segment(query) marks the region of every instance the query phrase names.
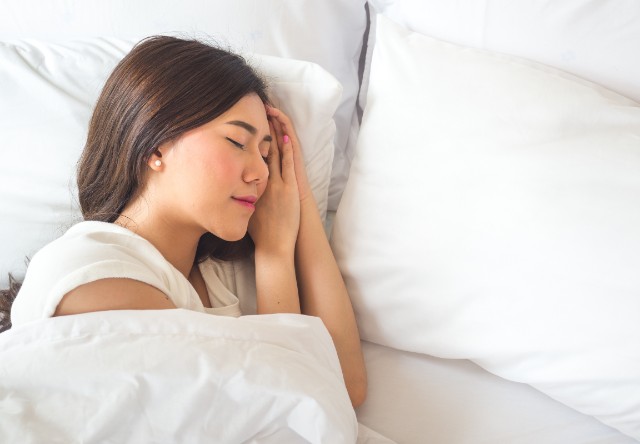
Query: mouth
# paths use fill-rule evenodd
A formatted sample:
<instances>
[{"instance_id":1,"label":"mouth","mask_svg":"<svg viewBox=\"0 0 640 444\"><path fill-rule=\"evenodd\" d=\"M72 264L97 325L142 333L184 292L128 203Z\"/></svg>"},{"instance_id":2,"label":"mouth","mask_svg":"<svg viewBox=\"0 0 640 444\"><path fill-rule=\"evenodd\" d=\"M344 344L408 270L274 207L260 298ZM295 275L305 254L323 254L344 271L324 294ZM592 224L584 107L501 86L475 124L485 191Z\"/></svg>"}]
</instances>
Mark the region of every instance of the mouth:
<instances>
[{"instance_id":1,"label":"mouth","mask_svg":"<svg viewBox=\"0 0 640 444\"><path fill-rule=\"evenodd\" d=\"M238 196L236 197L232 197L233 200L242 205L248 208L255 210L255 202L257 201L257 197L253 196Z\"/></svg>"}]
</instances>

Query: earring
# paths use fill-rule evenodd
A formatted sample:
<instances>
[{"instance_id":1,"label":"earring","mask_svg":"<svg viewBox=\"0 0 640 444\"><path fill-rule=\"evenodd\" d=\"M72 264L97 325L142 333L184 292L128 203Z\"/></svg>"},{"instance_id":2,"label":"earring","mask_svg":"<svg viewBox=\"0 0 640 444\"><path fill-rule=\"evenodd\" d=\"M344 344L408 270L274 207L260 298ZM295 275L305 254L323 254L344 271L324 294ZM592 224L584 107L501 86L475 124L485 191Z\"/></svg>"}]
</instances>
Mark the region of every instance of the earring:
<instances>
[{"instance_id":1,"label":"earring","mask_svg":"<svg viewBox=\"0 0 640 444\"><path fill-rule=\"evenodd\" d=\"M161 160L156 160L155 162L155 166L160 167L162 163Z\"/></svg>"}]
</instances>

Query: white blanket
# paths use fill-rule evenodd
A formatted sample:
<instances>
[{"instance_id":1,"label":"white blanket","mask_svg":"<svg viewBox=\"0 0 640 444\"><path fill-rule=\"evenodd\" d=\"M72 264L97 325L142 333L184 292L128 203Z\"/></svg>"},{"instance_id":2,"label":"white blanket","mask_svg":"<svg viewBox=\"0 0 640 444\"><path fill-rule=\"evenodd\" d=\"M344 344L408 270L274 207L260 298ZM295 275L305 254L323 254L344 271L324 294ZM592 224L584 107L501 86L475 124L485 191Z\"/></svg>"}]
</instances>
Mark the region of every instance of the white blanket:
<instances>
[{"instance_id":1,"label":"white blanket","mask_svg":"<svg viewBox=\"0 0 640 444\"><path fill-rule=\"evenodd\" d=\"M358 423L345 388L337 356L330 336L319 318L297 315L246 316L239 318L220 317L183 310L113 311L55 318L34 322L0 334L0 432L3 442L38 443L42 442L87 443L298 443L356 443Z\"/></svg>"}]
</instances>

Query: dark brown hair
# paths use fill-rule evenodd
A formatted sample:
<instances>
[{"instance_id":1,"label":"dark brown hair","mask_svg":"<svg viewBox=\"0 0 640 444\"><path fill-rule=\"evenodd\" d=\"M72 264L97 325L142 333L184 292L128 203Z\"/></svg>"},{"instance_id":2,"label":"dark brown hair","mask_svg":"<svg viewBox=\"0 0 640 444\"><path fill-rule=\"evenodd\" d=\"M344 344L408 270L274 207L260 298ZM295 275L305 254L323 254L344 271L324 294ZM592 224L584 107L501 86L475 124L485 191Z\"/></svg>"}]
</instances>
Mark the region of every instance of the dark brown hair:
<instances>
[{"instance_id":1,"label":"dark brown hair","mask_svg":"<svg viewBox=\"0 0 640 444\"><path fill-rule=\"evenodd\" d=\"M87 140L78 164L77 177L80 206L84 220L115 222L127 203L141 190L148 161L159 146L220 116L248 94L256 93L264 103L269 103L266 83L248 64L242 57L229 51L195 40L164 36L154 36L141 41L120 61L107 80L98 99L89 124ZM208 258L223 260L239 259L251 255L254 246L248 234L241 240L234 242L225 241L209 232L200 238L196 254L196 261L200 262ZM0 292L0 320L4 319L2 312L8 312L20 285L11 279L10 289ZM0 328L10 325L10 321L2 321Z\"/></svg>"},{"instance_id":2,"label":"dark brown hair","mask_svg":"<svg viewBox=\"0 0 640 444\"><path fill-rule=\"evenodd\" d=\"M13 276L9 274L9 289L0 290L0 333L11 328L10 310L20 288L20 283L15 280Z\"/></svg>"}]
</instances>

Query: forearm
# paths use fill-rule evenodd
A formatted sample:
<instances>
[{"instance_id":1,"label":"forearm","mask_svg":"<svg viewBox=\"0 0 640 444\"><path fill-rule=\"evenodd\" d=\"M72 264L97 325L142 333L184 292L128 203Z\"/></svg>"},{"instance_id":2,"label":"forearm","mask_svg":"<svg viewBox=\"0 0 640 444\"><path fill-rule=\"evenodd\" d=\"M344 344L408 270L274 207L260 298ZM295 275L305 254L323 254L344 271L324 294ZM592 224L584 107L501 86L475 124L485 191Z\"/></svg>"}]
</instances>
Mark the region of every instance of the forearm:
<instances>
[{"instance_id":1,"label":"forearm","mask_svg":"<svg viewBox=\"0 0 640 444\"><path fill-rule=\"evenodd\" d=\"M363 402L366 392L366 373L360 345L360 340L353 310L344 282L328 242L315 202L312 199L303 203L295 258L302 311L305 314L320 317L331 335L339 357L346 385L353 403L357 406Z\"/></svg>"},{"instance_id":2,"label":"forearm","mask_svg":"<svg viewBox=\"0 0 640 444\"><path fill-rule=\"evenodd\" d=\"M293 255L267 253L257 250L255 254L257 303L257 314L284 313L301 313Z\"/></svg>"}]
</instances>

